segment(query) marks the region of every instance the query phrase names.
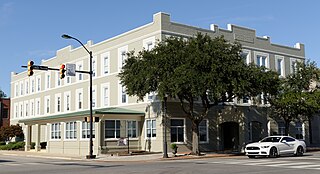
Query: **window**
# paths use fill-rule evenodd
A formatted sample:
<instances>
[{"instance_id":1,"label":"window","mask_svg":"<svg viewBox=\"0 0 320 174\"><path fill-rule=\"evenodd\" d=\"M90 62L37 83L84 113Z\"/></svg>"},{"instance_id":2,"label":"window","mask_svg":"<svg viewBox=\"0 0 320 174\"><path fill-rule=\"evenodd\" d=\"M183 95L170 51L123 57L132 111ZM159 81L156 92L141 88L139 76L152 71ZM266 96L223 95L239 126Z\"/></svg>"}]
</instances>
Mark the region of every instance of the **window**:
<instances>
[{"instance_id":1,"label":"window","mask_svg":"<svg viewBox=\"0 0 320 174\"><path fill-rule=\"evenodd\" d=\"M61 139L61 123L53 123L55 124L51 124L51 139Z\"/></svg>"},{"instance_id":2,"label":"window","mask_svg":"<svg viewBox=\"0 0 320 174\"><path fill-rule=\"evenodd\" d=\"M156 136L156 120L154 119L150 120L146 120L146 137L149 138L155 138Z\"/></svg>"},{"instance_id":3,"label":"window","mask_svg":"<svg viewBox=\"0 0 320 174\"><path fill-rule=\"evenodd\" d=\"M47 74L46 75L46 89L50 89L50 78L51 80L50 75L49 73Z\"/></svg>"},{"instance_id":4,"label":"window","mask_svg":"<svg viewBox=\"0 0 320 174\"><path fill-rule=\"evenodd\" d=\"M35 82L34 78L31 78L31 93L34 93L35 91Z\"/></svg>"},{"instance_id":5,"label":"window","mask_svg":"<svg viewBox=\"0 0 320 174\"><path fill-rule=\"evenodd\" d=\"M96 107L96 91L95 86L92 90L92 107Z\"/></svg>"},{"instance_id":6,"label":"window","mask_svg":"<svg viewBox=\"0 0 320 174\"><path fill-rule=\"evenodd\" d=\"M120 87L120 90L119 88L120 92L120 98L119 101L120 99L120 104L123 104L128 103L128 96L126 92L126 88L120 84L119 83Z\"/></svg>"},{"instance_id":7,"label":"window","mask_svg":"<svg viewBox=\"0 0 320 174\"><path fill-rule=\"evenodd\" d=\"M24 89L23 82L20 82L20 95L21 95L25 94L23 92Z\"/></svg>"},{"instance_id":8,"label":"window","mask_svg":"<svg viewBox=\"0 0 320 174\"><path fill-rule=\"evenodd\" d=\"M29 81L26 80L25 83L25 94L28 94L29 92Z\"/></svg>"},{"instance_id":9,"label":"window","mask_svg":"<svg viewBox=\"0 0 320 174\"><path fill-rule=\"evenodd\" d=\"M296 122L295 126L296 138L297 139L304 139L303 123L299 122Z\"/></svg>"},{"instance_id":10,"label":"window","mask_svg":"<svg viewBox=\"0 0 320 174\"><path fill-rule=\"evenodd\" d=\"M279 122L278 125L278 135L285 135L285 123L283 122Z\"/></svg>"},{"instance_id":11,"label":"window","mask_svg":"<svg viewBox=\"0 0 320 174\"><path fill-rule=\"evenodd\" d=\"M70 103L71 97L70 92L65 92L64 95L64 111L66 112L70 111L70 105L71 101Z\"/></svg>"},{"instance_id":12,"label":"window","mask_svg":"<svg viewBox=\"0 0 320 174\"><path fill-rule=\"evenodd\" d=\"M125 62L126 57L127 58L126 54L128 51L128 46L125 46L118 49L118 64L119 70L120 72Z\"/></svg>"},{"instance_id":13,"label":"window","mask_svg":"<svg viewBox=\"0 0 320 174\"><path fill-rule=\"evenodd\" d=\"M249 132L249 141L254 142L260 141L262 137L262 123L261 123L257 121L253 121L249 123L249 128L248 126Z\"/></svg>"},{"instance_id":14,"label":"window","mask_svg":"<svg viewBox=\"0 0 320 174\"><path fill-rule=\"evenodd\" d=\"M82 122L82 138L85 139L91 138L90 137L90 122ZM95 138L95 126L93 122L92 133L93 131L92 138Z\"/></svg>"},{"instance_id":15,"label":"window","mask_svg":"<svg viewBox=\"0 0 320 174\"><path fill-rule=\"evenodd\" d=\"M129 120L127 122L127 136L131 138L136 138L137 136L137 121L133 121Z\"/></svg>"},{"instance_id":16,"label":"window","mask_svg":"<svg viewBox=\"0 0 320 174\"><path fill-rule=\"evenodd\" d=\"M97 64L96 57L93 57L92 62L92 74L93 72L92 77L96 77L97 75L97 70L96 72L97 68Z\"/></svg>"},{"instance_id":17,"label":"window","mask_svg":"<svg viewBox=\"0 0 320 174\"><path fill-rule=\"evenodd\" d=\"M61 94L57 94L55 95L55 99L56 105L55 103L56 111L57 112L61 112Z\"/></svg>"},{"instance_id":18,"label":"window","mask_svg":"<svg viewBox=\"0 0 320 174\"><path fill-rule=\"evenodd\" d=\"M77 137L77 123L75 122L68 122L66 123L65 134L65 138L68 139L76 139Z\"/></svg>"},{"instance_id":19,"label":"window","mask_svg":"<svg viewBox=\"0 0 320 174\"><path fill-rule=\"evenodd\" d=\"M37 76L37 92L40 92L41 90L41 77L39 76Z\"/></svg>"},{"instance_id":20,"label":"window","mask_svg":"<svg viewBox=\"0 0 320 174\"><path fill-rule=\"evenodd\" d=\"M76 95L77 107L76 105L77 109L83 109L83 94L82 89L77 89L76 91Z\"/></svg>"},{"instance_id":21,"label":"window","mask_svg":"<svg viewBox=\"0 0 320 174\"><path fill-rule=\"evenodd\" d=\"M71 82L71 77L69 76L67 76L66 79L67 82L65 83L70 84Z\"/></svg>"},{"instance_id":22,"label":"window","mask_svg":"<svg viewBox=\"0 0 320 174\"><path fill-rule=\"evenodd\" d=\"M57 81L56 79L57 85L55 86L59 87L57 86L61 86L62 79L61 81L60 76L60 72L58 72L56 73L56 77Z\"/></svg>"},{"instance_id":23,"label":"window","mask_svg":"<svg viewBox=\"0 0 320 174\"><path fill-rule=\"evenodd\" d=\"M29 109L29 105L28 102L25 102L25 106L24 110L25 112L25 116L29 116L29 111L28 113Z\"/></svg>"},{"instance_id":24,"label":"window","mask_svg":"<svg viewBox=\"0 0 320 174\"><path fill-rule=\"evenodd\" d=\"M40 100L38 97L36 100L35 98L36 104L36 115L40 115Z\"/></svg>"},{"instance_id":25,"label":"window","mask_svg":"<svg viewBox=\"0 0 320 174\"><path fill-rule=\"evenodd\" d=\"M16 97L19 96L19 90L18 85L19 87L18 83L15 83L15 95Z\"/></svg>"},{"instance_id":26,"label":"window","mask_svg":"<svg viewBox=\"0 0 320 174\"><path fill-rule=\"evenodd\" d=\"M249 104L250 102L250 97L248 96L244 96L242 102L244 104Z\"/></svg>"},{"instance_id":27,"label":"window","mask_svg":"<svg viewBox=\"0 0 320 174\"><path fill-rule=\"evenodd\" d=\"M143 40L143 46L145 50L149 51L153 49L155 45L155 36L148 38Z\"/></svg>"},{"instance_id":28,"label":"window","mask_svg":"<svg viewBox=\"0 0 320 174\"><path fill-rule=\"evenodd\" d=\"M171 142L179 142L183 143L184 141L184 119L171 119Z\"/></svg>"},{"instance_id":29,"label":"window","mask_svg":"<svg viewBox=\"0 0 320 174\"><path fill-rule=\"evenodd\" d=\"M31 116L34 116L34 100L30 100L30 106Z\"/></svg>"},{"instance_id":30,"label":"window","mask_svg":"<svg viewBox=\"0 0 320 174\"><path fill-rule=\"evenodd\" d=\"M208 120L202 120L199 125L199 141L202 143L207 143L209 142L208 129Z\"/></svg>"},{"instance_id":31,"label":"window","mask_svg":"<svg viewBox=\"0 0 320 174\"><path fill-rule=\"evenodd\" d=\"M46 96L45 99L45 109L46 109L45 113L49 114L50 112L50 96Z\"/></svg>"},{"instance_id":32,"label":"window","mask_svg":"<svg viewBox=\"0 0 320 174\"><path fill-rule=\"evenodd\" d=\"M110 69L109 67L110 63L110 53L108 52L101 54L101 58L102 66L101 70L102 68L102 72L101 74L105 75L109 73Z\"/></svg>"},{"instance_id":33,"label":"window","mask_svg":"<svg viewBox=\"0 0 320 174\"><path fill-rule=\"evenodd\" d=\"M105 137L106 139L111 138L120 138L120 120L105 120Z\"/></svg>"},{"instance_id":34,"label":"window","mask_svg":"<svg viewBox=\"0 0 320 174\"><path fill-rule=\"evenodd\" d=\"M297 60L292 58L290 60L290 73L296 73L297 67Z\"/></svg>"},{"instance_id":35,"label":"window","mask_svg":"<svg viewBox=\"0 0 320 174\"><path fill-rule=\"evenodd\" d=\"M101 86L101 90L102 94L101 96L102 106L107 107L105 106L109 106L109 83L105 83L107 84L102 84Z\"/></svg>"},{"instance_id":36,"label":"window","mask_svg":"<svg viewBox=\"0 0 320 174\"><path fill-rule=\"evenodd\" d=\"M2 115L3 113L2 118L8 118L8 113L9 113L7 108L4 108L3 111Z\"/></svg>"},{"instance_id":37,"label":"window","mask_svg":"<svg viewBox=\"0 0 320 174\"><path fill-rule=\"evenodd\" d=\"M15 110L15 118L18 118L19 114L19 108L17 103L14 103L15 108L14 106Z\"/></svg>"},{"instance_id":38,"label":"window","mask_svg":"<svg viewBox=\"0 0 320 174\"><path fill-rule=\"evenodd\" d=\"M249 64L250 64L251 60L250 62L250 56L251 58L250 54L250 50L243 50L240 54L240 55L243 59L244 63Z\"/></svg>"},{"instance_id":39,"label":"window","mask_svg":"<svg viewBox=\"0 0 320 174\"><path fill-rule=\"evenodd\" d=\"M83 61L78 62L76 63L77 69L77 70L82 71L83 71ZM83 74L81 73L76 73L77 78L79 81L83 80Z\"/></svg>"},{"instance_id":40,"label":"window","mask_svg":"<svg viewBox=\"0 0 320 174\"><path fill-rule=\"evenodd\" d=\"M24 104L20 103L20 117L23 117L23 105Z\"/></svg>"},{"instance_id":41,"label":"window","mask_svg":"<svg viewBox=\"0 0 320 174\"><path fill-rule=\"evenodd\" d=\"M269 68L269 62L268 64L269 55L265 53L259 52L254 52L256 59L256 64L257 66L261 66L261 67L263 66L267 68Z\"/></svg>"},{"instance_id":42,"label":"window","mask_svg":"<svg viewBox=\"0 0 320 174\"><path fill-rule=\"evenodd\" d=\"M276 70L279 75L280 76L284 77L284 57L282 56L276 56L278 55L275 56L276 66L275 64Z\"/></svg>"}]
</instances>

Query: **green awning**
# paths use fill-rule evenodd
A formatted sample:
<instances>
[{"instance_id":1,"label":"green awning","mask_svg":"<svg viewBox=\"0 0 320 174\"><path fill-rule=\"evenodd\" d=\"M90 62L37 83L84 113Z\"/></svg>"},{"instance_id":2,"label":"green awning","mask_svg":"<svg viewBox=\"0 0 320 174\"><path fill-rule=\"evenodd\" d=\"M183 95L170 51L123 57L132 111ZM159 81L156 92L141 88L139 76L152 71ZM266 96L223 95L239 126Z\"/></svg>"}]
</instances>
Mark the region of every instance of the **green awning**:
<instances>
[{"instance_id":1,"label":"green awning","mask_svg":"<svg viewBox=\"0 0 320 174\"><path fill-rule=\"evenodd\" d=\"M53 115L41 117L32 118L24 119L19 120L19 123L24 123L38 121L47 120L64 118L77 117L86 116L90 115L90 111L88 110L84 110L86 111L81 111L68 113L62 114ZM107 114L129 115L137 115L144 116L145 113L143 112L123 108L113 107L114 108L109 108L97 109L93 110L93 115L97 114L101 115L102 114L106 115Z\"/></svg>"}]
</instances>

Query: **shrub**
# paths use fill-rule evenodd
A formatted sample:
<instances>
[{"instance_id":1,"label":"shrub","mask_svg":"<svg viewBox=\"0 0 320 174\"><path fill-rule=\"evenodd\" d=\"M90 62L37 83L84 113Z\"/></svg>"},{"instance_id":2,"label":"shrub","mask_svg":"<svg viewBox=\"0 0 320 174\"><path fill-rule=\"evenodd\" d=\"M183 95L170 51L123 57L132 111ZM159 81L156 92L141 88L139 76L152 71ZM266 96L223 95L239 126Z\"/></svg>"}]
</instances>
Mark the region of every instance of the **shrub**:
<instances>
[{"instance_id":1,"label":"shrub","mask_svg":"<svg viewBox=\"0 0 320 174\"><path fill-rule=\"evenodd\" d=\"M34 149L35 149L35 142L31 142L31 147L29 148Z\"/></svg>"},{"instance_id":2,"label":"shrub","mask_svg":"<svg viewBox=\"0 0 320 174\"><path fill-rule=\"evenodd\" d=\"M176 149L177 147L178 146L174 143L173 143L170 145L171 149Z\"/></svg>"},{"instance_id":3,"label":"shrub","mask_svg":"<svg viewBox=\"0 0 320 174\"><path fill-rule=\"evenodd\" d=\"M0 142L0 146L5 145L6 145L6 142L2 141Z\"/></svg>"},{"instance_id":4,"label":"shrub","mask_svg":"<svg viewBox=\"0 0 320 174\"><path fill-rule=\"evenodd\" d=\"M4 145L0 146L0 150L14 150L24 148L25 144L24 142L11 142L6 145Z\"/></svg>"},{"instance_id":5,"label":"shrub","mask_svg":"<svg viewBox=\"0 0 320 174\"><path fill-rule=\"evenodd\" d=\"M48 142L42 142L40 143L41 149L46 149L47 143Z\"/></svg>"}]
</instances>

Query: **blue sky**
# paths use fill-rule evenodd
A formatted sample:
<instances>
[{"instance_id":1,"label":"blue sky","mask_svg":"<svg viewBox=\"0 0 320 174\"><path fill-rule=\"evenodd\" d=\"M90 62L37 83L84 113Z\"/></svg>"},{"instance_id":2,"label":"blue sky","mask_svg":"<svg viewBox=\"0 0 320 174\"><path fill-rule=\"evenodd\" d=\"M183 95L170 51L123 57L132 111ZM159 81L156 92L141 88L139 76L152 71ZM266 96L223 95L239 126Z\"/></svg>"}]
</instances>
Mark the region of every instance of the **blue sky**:
<instances>
[{"instance_id":1,"label":"blue sky","mask_svg":"<svg viewBox=\"0 0 320 174\"><path fill-rule=\"evenodd\" d=\"M320 24L319 20L320 16L320 1L312 0L308 1L294 0L229 0L225 1L203 0L119 0L115 1L111 0L53 0L49 1L41 0L0 0L0 52L1 64L0 87L6 94L10 96L10 82L11 72L20 72L26 70L21 68L21 65L26 65L28 60L34 60L36 64L40 64L42 59L48 59L54 57L57 50L69 45L78 46L74 41L62 39L61 35L66 33L78 38L85 43L90 40L96 43L148 23L152 21L153 14L161 11L171 14L171 20L181 23L208 29L210 24L216 24L225 29L228 23L255 29L258 36L271 36L271 42L283 45L292 46L298 42L306 44L306 57L320 65L319 33L320 29Z\"/></svg>"}]
</instances>

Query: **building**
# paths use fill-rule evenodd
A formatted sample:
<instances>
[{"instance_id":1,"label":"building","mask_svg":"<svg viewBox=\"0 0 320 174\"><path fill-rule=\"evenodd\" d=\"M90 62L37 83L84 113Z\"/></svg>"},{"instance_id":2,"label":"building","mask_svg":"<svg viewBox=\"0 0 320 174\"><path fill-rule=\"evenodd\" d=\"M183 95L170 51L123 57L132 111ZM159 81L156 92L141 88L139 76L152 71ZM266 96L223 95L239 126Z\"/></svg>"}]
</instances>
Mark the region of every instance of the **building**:
<instances>
[{"instance_id":1,"label":"building","mask_svg":"<svg viewBox=\"0 0 320 174\"><path fill-rule=\"evenodd\" d=\"M273 44L269 37L258 37L255 30L228 24L228 29L222 29L215 25L211 25L209 29L205 29L172 22L168 13L158 13L153 15L153 21L145 25L122 34L95 44L90 40L84 45L93 52L93 113L95 117L99 117L99 121L94 123L94 154L109 153L116 151L127 150L127 146L121 146L125 137L129 137L130 150L144 150L158 152L163 151L164 128L163 123L162 101L155 95L149 94L143 102L137 102L136 97L128 97L124 87L120 85L117 75L120 71L126 57L125 53L132 50L152 49L158 41L164 40L167 36L175 36L190 37L199 32L206 33L212 37L223 35L227 40L240 42L243 46L243 56L247 63L253 62L259 65L278 71L281 76L285 76L293 72L296 61L305 61L305 50L303 44L298 43L293 47ZM88 155L89 139L89 124L83 120L89 115L89 75L77 73L75 77L67 77L61 80L58 71L36 71L33 76L28 77L26 72L11 74L11 111L12 115L11 124L20 123L24 128L26 143L26 150L30 150L30 142L36 142L35 150L40 151L40 142L46 142L46 152L51 153L58 153ZM225 150L232 150L241 151L246 143L257 140L262 137L274 134L283 134L283 126L281 122L274 121L268 117L267 103L261 98L261 102L254 105L250 99L245 98L223 106L217 106L210 111L209 117L200 124L200 149L204 151ZM167 112L170 117L166 129L169 144L173 142L178 144L180 152L190 150L192 135L190 131L191 123L180 109L179 103L169 98ZM42 60L41 65L57 68L62 64L71 63L76 65L76 70L89 70L89 55L82 47L74 48L68 46L57 51L56 56L47 60ZM293 123L293 134L308 141L308 123Z\"/></svg>"},{"instance_id":2,"label":"building","mask_svg":"<svg viewBox=\"0 0 320 174\"><path fill-rule=\"evenodd\" d=\"M4 126L9 126L10 124L10 98L0 98L0 128Z\"/></svg>"}]
</instances>

